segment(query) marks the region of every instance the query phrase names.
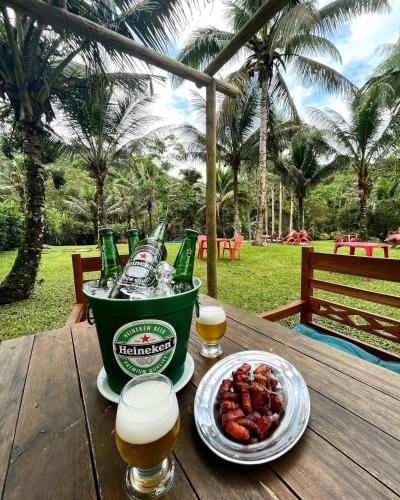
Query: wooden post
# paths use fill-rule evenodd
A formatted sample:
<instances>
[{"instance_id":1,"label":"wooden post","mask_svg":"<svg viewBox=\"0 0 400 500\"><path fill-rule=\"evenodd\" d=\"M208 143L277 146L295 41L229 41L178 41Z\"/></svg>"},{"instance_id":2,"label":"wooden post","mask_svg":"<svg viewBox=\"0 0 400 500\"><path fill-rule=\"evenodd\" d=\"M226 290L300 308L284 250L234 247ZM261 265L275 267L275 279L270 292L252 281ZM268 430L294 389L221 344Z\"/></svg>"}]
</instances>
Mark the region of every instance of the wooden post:
<instances>
[{"instance_id":1,"label":"wooden post","mask_svg":"<svg viewBox=\"0 0 400 500\"><path fill-rule=\"evenodd\" d=\"M311 247L303 247L302 250L301 277L301 299L307 301L306 309L300 313L300 322L304 324L310 323L312 320L312 314L310 310L309 299L312 294L311 280L313 279L313 270L310 265L310 259L311 253L315 250Z\"/></svg>"},{"instance_id":2,"label":"wooden post","mask_svg":"<svg viewBox=\"0 0 400 500\"><path fill-rule=\"evenodd\" d=\"M216 83L213 79L206 89L206 123L207 145L206 185L206 211L207 233L207 279L208 295L215 298L217 297L217 270L216 217Z\"/></svg>"}]
</instances>

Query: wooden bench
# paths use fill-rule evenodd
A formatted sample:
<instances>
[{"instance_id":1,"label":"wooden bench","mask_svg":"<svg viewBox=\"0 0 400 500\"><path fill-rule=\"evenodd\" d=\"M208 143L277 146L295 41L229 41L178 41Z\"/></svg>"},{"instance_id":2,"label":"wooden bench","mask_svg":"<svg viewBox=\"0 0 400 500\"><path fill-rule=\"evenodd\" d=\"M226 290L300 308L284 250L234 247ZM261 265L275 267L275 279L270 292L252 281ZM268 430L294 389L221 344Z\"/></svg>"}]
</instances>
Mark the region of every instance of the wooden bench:
<instances>
[{"instance_id":1,"label":"wooden bench","mask_svg":"<svg viewBox=\"0 0 400 500\"><path fill-rule=\"evenodd\" d=\"M395 319L320 298L314 297L314 289L327 291L342 296L351 297L400 309L400 297L383 293L348 286L314 278L314 271L327 271L333 273L372 278L394 282L400 282L400 260L366 257L317 253L311 248L302 248L301 289L301 295L300 299L290 304L259 314L262 318L272 321L278 321L296 314L300 313L300 323L311 327L319 332L343 339L356 345L368 352L384 360L400 362L400 356L329 328L314 321L314 316L325 318L346 326L396 342L400 342L400 320Z\"/></svg>"},{"instance_id":2,"label":"wooden bench","mask_svg":"<svg viewBox=\"0 0 400 500\"><path fill-rule=\"evenodd\" d=\"M88 280L84 280L84 273L97 271L101 271L101 259L99 256L95 257L86 257L82 258L80 254L72 254L72 265L73 269L76 303L72 312L65 326L70 326L86 319L86 311L87 301L82 289L83 283ZM120 262L124 267L127 262L130 255L120 255Z\"/></svg>"}]
</instances>

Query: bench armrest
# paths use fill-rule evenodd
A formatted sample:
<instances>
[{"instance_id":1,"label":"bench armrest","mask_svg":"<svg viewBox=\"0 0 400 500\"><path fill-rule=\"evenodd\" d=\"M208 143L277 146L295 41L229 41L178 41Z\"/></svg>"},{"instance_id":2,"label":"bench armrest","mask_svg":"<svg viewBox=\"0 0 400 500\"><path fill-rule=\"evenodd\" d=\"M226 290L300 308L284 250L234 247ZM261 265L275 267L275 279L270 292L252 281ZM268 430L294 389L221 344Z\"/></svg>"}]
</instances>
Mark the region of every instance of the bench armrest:
<instances>
[{"instance_id":1,"label":"bench armrest","mask_svg":"<svg viewBox=\"0 0 400 500\"><path fill-rule=\"evenodd\" d=\"M258 314L257 316L270 321L278 321L285 318L302 312L306 310L309 301L303 300L298 300L289 304Z\"/></svg>"},{"instance_id":2,"label":"bench armrest","mask_svg":"<svg viewBox=\"0 0 400 500\"><path fill-rule=\"evenodd\" d=\"M85 317L86 311L86 304L82 303L80 303L75 305L73 310L66 323L65 326L72 326L73 324L81 322Z\"/></svg>"}]
</instances>

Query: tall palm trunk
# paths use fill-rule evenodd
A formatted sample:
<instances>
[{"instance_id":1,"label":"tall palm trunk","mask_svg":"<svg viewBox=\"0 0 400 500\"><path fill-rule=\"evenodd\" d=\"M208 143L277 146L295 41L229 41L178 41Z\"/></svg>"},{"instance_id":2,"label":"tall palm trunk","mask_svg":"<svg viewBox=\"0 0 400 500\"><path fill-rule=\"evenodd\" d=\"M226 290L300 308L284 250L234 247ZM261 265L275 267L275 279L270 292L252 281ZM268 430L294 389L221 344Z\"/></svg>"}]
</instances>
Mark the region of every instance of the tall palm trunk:
<instances>
[{"instance_id":1,"label":"tall palm trunk","mask_svg":"<svg viewBox=\"0 0 400 500\"><path fill-rule=\"evenodd\" d=\"M290 203L290 214L289 227L289 231L290 233L293 229L293 220L294 202L294 197L293 192L291 192Z\"/></svg>"},{"instance_id":2,"label":"tall palm trunk","mask_svg":"<svg viewBox=\"0 0 400 500\"><path fill-rule=\"evenodd\" d=\"M266 166L266 139L267 135L268 97L268 93L269 79L266 70L262 70L260 75L261 79L261 89L260 112L260 125L259 148L258 196L256 222L255 237L253 244L256 245L262 245L263 223L263 217L265 201Z\"/></svg>"},{"instance_id":3,"label":"tall palm trunk","mask_svg":"<svg viewBox=\"0 0 400 500\"><path fill-rule=\"evenodd\" d=\"M232 165L233 175L233 191L234 213L234 235L240 234L241 230L240 217L239 207L238 186L238 178L240 170L240 163L236 163Z\"/></svg>"},{"instance_id":4,"label":"tall palm trunk","mask_svg":"<svg viewBox=\"0 0 400 500\"><path fill-rule=\"evenodd\" d=\"M361 182L359 188L359 201L360 205L359 226L359 236L361 240L368 240L368 230L367 213L367 209L368 189L365 183Z\"/></svg>"},{"instance_id":5,"label":"tall palm trunk","mask_svg":"<svg viewBox=\"0 0 400 500\"><path fill-rule=\"evenodd\" d=\"M298 222L299 226L301 223L301 228L304 229L305 218L304 211L303 203L304 199L303 197L299 197L298 200Z\"/></svg>"},{"instance_id":6,"label":"tall palm trunk","mask_svg":"<svg viewBox=\"0 0 400 500\"><path fill-rule=\"evenodd\" d=\"M21 129L23 145L24 163L26 175L26 197L24 230L21 244L14 264L10 272L0 287L0 304L10 303L28 298L33 289L39 267L43 242L44 224L45 182L45 171L43 167L41 156L41 146L40 142L41 130L40 117L33 122L21 122Z\"/></svg>"},{"instance_id":7,"label":"tall palm trunk","mask_svg":"<svg viewBox=\"0 0 400 500\"><path fill-rule=\"evenodd\" d=\"M283 199L282 182L280 182L279 187L279 214L278 231L279 235L282 235L282 221L283 203Z\"/></svg>"},{"instance_id":8,"label":"tall palm trunk","mask_svg":"<svg viewBox=\"0 0 400 500\"><path fill-rule=\"evenodd\" d=\"M272 184L271 189L271 234L274 234L275 232L275 194L274 187Z\"/></svg>"},{"instance_id":9,"label":"tall palm trunk","mask_svg":"<svg viewBox=\"0 0 400 500\"><path fill-rule=\"evenodd\" d=\"M359 238L364 241L368 239L368 231L367 208L367 201L371 190L370 183L368 177L368 170L363 160L360 168L358 185L359 189L359 202L360 206L359 225Z\"/></svg>"},{"instance_id":10,"label":"tall palm trunk","mask_svg":"<svg viewBox=\"0 0 400 500\"><path fill-rule=\"evenodd\" d=\"M106 172L100 167L96 169L96 191L95 195L96 213L96 225L97 233L96 237L98 237L99 232L104 223L104 187Z\"/></svg>"},{"instance_id":11,"label":"tall palm trunk","mask_svg":"<svg viewBox=\"0 0 400 500\"><path fill-rule=\"evenodd\" d=\"M265 234L268 235L269 233L269 218L268 201L269 201L267 197L266 196L265 209L265 215L264 213L265 221Z\"/></svg>"}]
</instances>

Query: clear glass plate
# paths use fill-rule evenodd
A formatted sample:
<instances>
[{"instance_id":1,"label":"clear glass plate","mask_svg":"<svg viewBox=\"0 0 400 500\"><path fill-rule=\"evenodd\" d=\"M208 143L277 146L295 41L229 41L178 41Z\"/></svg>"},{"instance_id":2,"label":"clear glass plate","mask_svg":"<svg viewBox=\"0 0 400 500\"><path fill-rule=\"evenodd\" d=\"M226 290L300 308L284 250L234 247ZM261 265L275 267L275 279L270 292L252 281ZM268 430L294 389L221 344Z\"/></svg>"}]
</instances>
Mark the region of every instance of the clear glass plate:
<instances>
[{"instance_id":1,"label":"clear glass plate","mask_svg":"<svg viewBox=\"0 0 400 500\"><path fill-rule=\"evenodd\" d=\"M245 351L228 356L216 364L205 374L198 387L194 403L194 416L198 433L206 445L216 454L222 458L235 463L252 465L264 463L274 460L287 452L298 442L308 423L310 412L310 401L308 389L301 375L293 365L279 356L268 352L258 351ZM235 442L226 437L222 432L217 407L217 396L220 384L224 378L231 378L232 372L245 362L249 363L253 369L264 362L274 369L274 374L279 381L278 388L284 399L287 408L280 424L270 437L258 443L251 445L246 445Z\"/></svg>"}]
</instances>

